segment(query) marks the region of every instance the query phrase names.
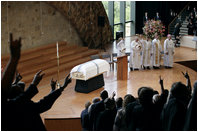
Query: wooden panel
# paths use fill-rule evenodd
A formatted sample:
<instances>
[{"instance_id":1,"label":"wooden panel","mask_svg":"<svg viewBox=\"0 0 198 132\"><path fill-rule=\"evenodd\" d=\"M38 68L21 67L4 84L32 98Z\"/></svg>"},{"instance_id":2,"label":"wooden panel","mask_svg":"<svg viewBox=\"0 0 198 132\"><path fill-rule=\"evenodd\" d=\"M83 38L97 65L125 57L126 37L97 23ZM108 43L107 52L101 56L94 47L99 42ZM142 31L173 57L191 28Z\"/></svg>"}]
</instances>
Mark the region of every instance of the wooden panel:
<instances>
[{"instance_id":1,"label":"wooden panel","mask_svg":"<svg viewBox=\"0 0 198 132\"><path fill-rule=\"evenodd\" d=\"M60 119L62 118L58 119L56 118L52 119L54 118L50 119L47 118L44 120L46 128L49 131L80 131L82 130L81 123L81 119L79 118L66 118Z\"/></svg>"},{"instance_id":2,"label":"wooden panel","mask_svg":"<svg viewBox=\"0 0 198 132\"><path fill-rule=\"evenodd\" d=\"M127 56L120 56L122 57L117 57L117 80L127 80L128 78L128 65Z\"/></svg>"}]
</instances>

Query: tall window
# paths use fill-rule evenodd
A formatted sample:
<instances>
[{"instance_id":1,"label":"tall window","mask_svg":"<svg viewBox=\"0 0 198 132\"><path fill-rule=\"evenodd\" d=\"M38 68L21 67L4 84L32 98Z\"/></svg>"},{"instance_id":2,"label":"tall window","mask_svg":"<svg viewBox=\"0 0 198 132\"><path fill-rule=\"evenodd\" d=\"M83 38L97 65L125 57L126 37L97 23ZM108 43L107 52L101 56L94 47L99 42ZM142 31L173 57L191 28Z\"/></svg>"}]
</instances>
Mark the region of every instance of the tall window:
<instances>
[{"instance_id":1,"label":"tall window","mask_svg":"<svg viewBox=\"0 0 198 132\"><path fill-rule=\"evenodd\" d=\"M119 26L120 20L120 2L118 1L114 1L114 40L116 37L116 32L120 31L120 24Z\"/></svg>"},{"instance_id":2,"label":"tall window","mask_svg":"<svg viewBox=\"0 0 198 132\"><path fill-rule=\"evenodd\" d=\"M108 1L102 1L104 7L107 14L108 17Z\"/></svg>"},{"instance_id":3,"label":"tall window","mask_svg":"<svg viewBox=\"0 0 198 132\"><path fill-rule=\"evenodd\" d=\"M102 1L102 2L107 14L108 14L109 20L112 30L114 34L114 39L116 39L116 32L120 32L119 31L123 32L123 36L132 36L130 35L135 34L135 23L132 21L135 21L135 16L132 15L135 15L135 2L133 1Z\"/></svg>"},{"instance_id":4,"label":"tall window","mask_svg":"<svg viewBox=\"0 0 198 132\"><path fill-rule=\"evenodd\" d=\"M126 17L125 15L126 19L125 17L126 21L125 24L126 22L125 27L125 36L131 36L130 32L131 33L130 29L131 31L131 22L127 22L131 20L130 17L130 1L126 1L126 8L125 6Z\"/></svg>"}]
</instances>

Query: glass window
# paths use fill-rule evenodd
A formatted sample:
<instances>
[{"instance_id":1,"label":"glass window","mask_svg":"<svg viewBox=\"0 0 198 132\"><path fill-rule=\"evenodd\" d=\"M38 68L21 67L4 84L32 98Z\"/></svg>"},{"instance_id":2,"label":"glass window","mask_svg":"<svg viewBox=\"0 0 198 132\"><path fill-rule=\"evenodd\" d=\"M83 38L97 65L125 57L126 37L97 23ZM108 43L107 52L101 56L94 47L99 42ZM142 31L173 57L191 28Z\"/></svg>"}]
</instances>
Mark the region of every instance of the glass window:
<instances>
[{"instance_id":1,"label":"glass window","mask_svg":"<svg viewBox=\"0 0 198 132\"><path fill-rule=\"evenodd\" d=\"M126 13L126 21L129 21L130 19L130 1L126 1L126 5L125 3L126 7L125 10L126 8L125 12L126 11L125 15Z\"/></svg>"},{"instance_id":2,"label":"glass window","mask_svg":"<svg viewBox=\"0 0 198 132\"><path fill-rule=\"evenodd\" d=\"M120 23L120 2L116 1L114 1L114 24L119 23Z\"/></svg>"},{"instance_id":3,"label":"glass window","mask_svg":"<svg viewBox=\"0 0 198 132\"><path fill-rule=\"evenodd\" d=\"M108 1L102 1L104 7L107 15L108 17Z\"/></svg>"},{"instance_id":4,"label":"glass window","mask_svg":"<svg viewBox=\"0 0 198 132\"><path fill-rule=\"evenodd\" d=\"M131 30L130 32L131 28L131 22L127 23L125 25L125 35L126 37L131 36Z\"/></svg>"},{"instance_id":5,"label":"glass window","mask_svg":"<svg viewBox=\"0 0 198 132\"><path fill-rule=\"evenodd\" d=\"M119 32L120 30L120 25L115 25L114 28L114 39L116 39L116 32Z\"/></svg>"}]
</instances>

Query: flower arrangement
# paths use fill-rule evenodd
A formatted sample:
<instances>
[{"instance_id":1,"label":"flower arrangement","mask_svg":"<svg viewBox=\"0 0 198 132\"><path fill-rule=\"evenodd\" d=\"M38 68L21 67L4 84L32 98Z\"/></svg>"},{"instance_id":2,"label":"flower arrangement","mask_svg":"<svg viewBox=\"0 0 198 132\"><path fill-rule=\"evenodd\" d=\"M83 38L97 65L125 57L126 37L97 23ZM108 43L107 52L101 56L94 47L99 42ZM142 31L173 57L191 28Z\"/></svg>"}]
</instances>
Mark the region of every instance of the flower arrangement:
<instances>
[{"instance_id":1,"label":"flower arrangement","mask_svg":"<svg viewBox=\"0 0 198 132\"><path fill-rule=\"evenodd\" d=\"M152 20L150 20L146 22L143 28L143 34L147 37L151 39L154 39L156 32L158 34L160 39L162 39L160 38L164 35L165 29L165 27L160 20L158 21Z\"/></svg>"}]
</instances>

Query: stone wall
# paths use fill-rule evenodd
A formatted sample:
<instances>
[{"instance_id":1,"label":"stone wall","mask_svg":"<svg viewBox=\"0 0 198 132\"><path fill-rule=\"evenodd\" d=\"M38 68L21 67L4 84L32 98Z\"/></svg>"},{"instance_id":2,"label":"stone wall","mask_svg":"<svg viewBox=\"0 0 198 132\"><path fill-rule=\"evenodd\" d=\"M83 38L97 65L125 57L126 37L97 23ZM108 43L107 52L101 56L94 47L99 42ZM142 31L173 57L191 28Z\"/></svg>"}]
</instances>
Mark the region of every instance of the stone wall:
<instances>
[{"instance_id":1,"label":"stone wall","mask_svg":"<svg viewBox=\"0 0 198 132\"><path fill-rule=\"evenodd\" d=\"M110 44L113 39L113 35L111 29L106 12L101 1L71 1L73 2L67 1L49 1L51 2L46 2L48 3L51 5L52 5L63 14L65 15L70 22L75 28L83 42L84 46L88 46L90 48L96 48L100 47L101 43L104 47L104 45ZM104 27L99 27L98 24L98 16L104 16L105 18L105 23Z\"/></svg>"},{"instance_id":2,"label":"stone wall","mask_svg":"<svg viewBox=\"0 0 198 132\"><path fill-rule=\"evenodd\" d=\"M8 31L13 33L14 38L22 37L22 50L23 50L51 43L58 41L66 41L70 44L74 44L86 46L90 48L100 48L100 44L105 45L110 44L113 38L107 15L101 1L95 1L97 2L90 1L86 2L80 1L81 2L71 1L73 2L65 1L61 1L39 2L27 2L23 1L17 2L8 2L8 6L6 1L1 2L1 55L9 53L8 38ZM105 16L105 23L104 27L98 27L98 16Z\"/></svg>"},{"instance_id":3,"label":"stone wall","mask_svg":"<svg viewBox=\"0 0 198 132\"><path fill-rule=\"evenodd\" d=\"M74 27L70 25L70 23L65 16L58 11L52 6L45 2L8 2L8 6L7 7L7 2L3 1L5 2L1 2L1 55L3 55L9 53L8 36L8 30L13 33L14 38L18 38L20 35L22 38L22 50L23 50L35 47L42 45L53 43L57 41L65 41L69 43L70 44L82 45L82 41Z\"/></svg>"}]
</instances>

